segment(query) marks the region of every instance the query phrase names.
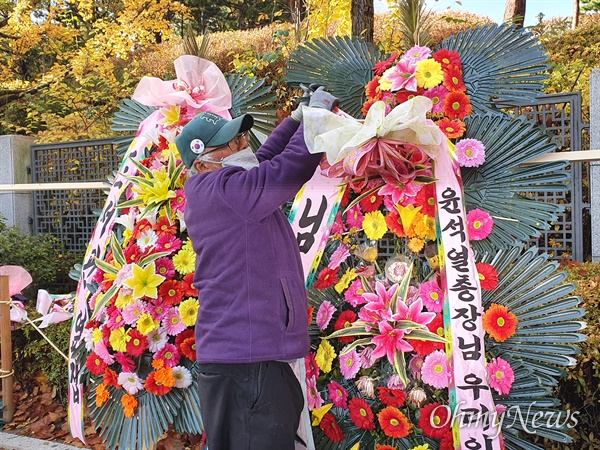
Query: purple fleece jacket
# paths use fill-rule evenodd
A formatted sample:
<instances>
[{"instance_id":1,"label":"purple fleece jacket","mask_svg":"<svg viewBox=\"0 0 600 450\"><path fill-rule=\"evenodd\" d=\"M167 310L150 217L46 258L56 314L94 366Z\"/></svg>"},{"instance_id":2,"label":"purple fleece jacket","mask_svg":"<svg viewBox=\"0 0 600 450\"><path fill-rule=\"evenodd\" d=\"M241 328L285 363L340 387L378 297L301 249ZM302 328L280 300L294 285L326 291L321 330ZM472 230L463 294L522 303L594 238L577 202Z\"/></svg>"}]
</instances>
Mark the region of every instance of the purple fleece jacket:
<instances>
[{"instance_id":1,"label":"purple fleece jacket","mask_svg":"<svg viewBox=\"0 0 600 450\"><path fill-rule=\"evenodd\" d=\"M260 162L259 166L247 171L238 167L227 167L191 177L185 184L186 199L185 222L197 256L194 284L198 289L200 306L195 332L196 336L197 359L199 363L247 363L274 360L287 360L307 356L309 349L306 291L297 242L287 219L279 208L283 203L292 199L305 182L311 178L321 158L321 154L310 155L304 143L303 128L291 119L286 119L273 132L256 154Z\"/></svg>"}]
</instances>

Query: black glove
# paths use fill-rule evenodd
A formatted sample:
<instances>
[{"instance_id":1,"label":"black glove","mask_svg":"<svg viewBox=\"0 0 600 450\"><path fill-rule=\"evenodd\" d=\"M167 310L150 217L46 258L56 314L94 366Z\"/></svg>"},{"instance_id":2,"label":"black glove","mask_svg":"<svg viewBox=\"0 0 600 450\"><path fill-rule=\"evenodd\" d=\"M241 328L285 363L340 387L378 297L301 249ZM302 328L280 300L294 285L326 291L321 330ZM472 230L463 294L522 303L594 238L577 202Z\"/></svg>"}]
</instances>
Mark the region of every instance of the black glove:
<instances>
[{"instance_id":1,"label":"black glove","mask_svg":"<svg viewBox=\"0 0 600 450\"><path fill-rule=\"evenodd\" d=\"M309 104L310 107L326 109L330 111L339 104L339 99L328 92L324 90L324 86L319 86L311 95L310 93Z\"/></svg>"}]
</instances>

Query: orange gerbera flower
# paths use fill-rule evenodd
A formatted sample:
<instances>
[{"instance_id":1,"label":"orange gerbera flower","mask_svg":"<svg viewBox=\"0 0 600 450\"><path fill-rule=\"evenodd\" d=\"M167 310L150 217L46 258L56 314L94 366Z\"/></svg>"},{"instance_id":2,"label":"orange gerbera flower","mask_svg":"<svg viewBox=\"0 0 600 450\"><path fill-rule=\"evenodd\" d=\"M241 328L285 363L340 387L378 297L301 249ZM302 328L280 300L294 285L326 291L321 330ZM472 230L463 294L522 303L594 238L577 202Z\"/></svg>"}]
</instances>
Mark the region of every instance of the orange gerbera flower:
<instances>
[{"instance_id":1,"label":"orange gerbera flower","mask_svg":"<svg viewBox=\"0 0 600 450\"><path fill-rule=\"evenodd\" d=\"M312 322L315 308L314 306L309 306L308 309L308 325L310 326Z\"/></svg>"},{"instance_id":2,"label":"orange gerbera flower","mask_svg":"<svg viewBox=\"0 0 600 450\"><path fill-rule=\"evenodd\" d=\"M452 92L447 95L444 101L444 112L449 118L454 119L462 119L468 115L472 113L472 108L469 97L465 94L461 92Z\"/></svg>"},{"instance_id":3,"label":"orange gerbera flower","mask_svg":"<svg viewBox=\"0 0 600 450\"><path fill-rule=\"evenodd\" d=\"M121 388L119 384L118 383L118 376L116 372L109 368L108 367L104 373L103 377L104 385L109 386L113 386L119 389Z\"/></svg>"},{"instance_id":4,"label":"orange gerbera flower","mask_svg":"<svg viewBox=\"0 0 600 450\"><path fill-rule=\"evenodd\" d=\"M451 92L466 92L466 87L463 81L462 70L457 66L448 66L444 69L444 73L443 86Z\"/></svg>"},{"instance_id":5,"label":"orange gerbera flower","mask_svg":"<svg viewBox=\"0 0 600 450\"><path fill-rule=\"evenodd\" d=\"M361 111L364 116L366 116L369 110L374 103L378 101L377 99L368 99L363 105L362 111Z\"/></svg>"},{"instance_id":6,"label":"orange gerbera flower","mask_svg":"<svg viewBox=\"0 0 600 450\"><path fill-rule=\"evenodd\" d=\"M450 139L460 138L464 133L466 129L465 123L460 120L455 120L453 121L447 118L444 118L436 122L436 124L446 136Z\"/></svg>"},{"instance_id":7,"label":"orange gerbera flower","mask_svg":"<svg viewBox=\"0 0 600 450\"><path fill-rule=\"evenodd\" d=\"M372 99L376 99L378 100L382 98L382 93L380 89L379 88L379 81L381 77L380 76L376 76L370 81L369 81L365 87L366 93L367 98Z\"/></svg>"},{"instance_id":8,"label":"orange gerbera flower","mask_svg":"<svg viewBox=\"0 0 600 450\"><path fill-rule=\"evenodd\" d=\"M382 429L387 436L395 438L403 438L409 435L412 430L412 425L405 415L397 408L392 406L388 406L378 413L378 419Z\"/></svg>"},{"instance_id":9,"label":"orange gerbera flower","mask_svg":"<svg viewBox=\"0 0 600 450\"><path fill-rule=\"evenodd\" d=\"M121 398L121 402L124 408L124 413L125 417L129 418L133 417L134 411L137 406L138 406L138 402L135 397L132 396L128 394L126 394Z\"/></svg>"},{"instance_id":10,"label":"orange gerbera flower","mask_svg":"<svg viewBox=\"0 0 600 450\"><path fill-rule=\"evenodd\" d=\"M509 312L507 307L503 305L491 304L490 308L486 312L483 317L483 326L485 331L493 338L497 341L503 342L514 335L516 331L518 320L513 312Z\"/></svg>"},{"instance_id":11,"label":"orange gerbera flower","mask_svg":"<svg viewBox=\"0 0 600 450\"><path fill-rule=\"evenodd\" d=\"M104 384L99 384L96 388L96 405L97 407L101 407L110 397L110 393L109 392Z\"/></svg>"},{"instance_id":12,"label":"orange gerbera flower","mask_svg":"<svg viewBox=\"0 0 600 450\"><path fill-rule=\"evenodd\" d=\"M388 229L400 237L405 237L406 235L399 213L395 211L391 211L385 218L386 223L388 227Z\"/></svg>"}]
</instances>

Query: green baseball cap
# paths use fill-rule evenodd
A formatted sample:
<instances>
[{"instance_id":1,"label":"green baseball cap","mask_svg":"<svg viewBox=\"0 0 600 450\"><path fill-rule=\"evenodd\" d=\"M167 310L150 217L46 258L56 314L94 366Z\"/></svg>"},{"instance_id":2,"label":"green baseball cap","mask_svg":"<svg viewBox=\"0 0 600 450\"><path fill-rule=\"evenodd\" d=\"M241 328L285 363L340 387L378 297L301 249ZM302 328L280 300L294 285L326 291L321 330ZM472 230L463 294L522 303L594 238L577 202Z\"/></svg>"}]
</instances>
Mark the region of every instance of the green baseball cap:
<instances>
[{"instance_id":1,"label":"green baseball cap","mask_svg":"<svg viewBox=\"0 0 600 450\"><path fill-rule=\"evenodd\" d=\"M197 157L203 153L206 148L223 146L227 144L232 140L240 133L250 130L254 122L252 115L247 114L228 120L216 114L209 112L203 112L198 115L187 124L183 128L181 132L176 139L176 145L182 160L186 167L190 168Z\"/></svg>"}]
</instances>

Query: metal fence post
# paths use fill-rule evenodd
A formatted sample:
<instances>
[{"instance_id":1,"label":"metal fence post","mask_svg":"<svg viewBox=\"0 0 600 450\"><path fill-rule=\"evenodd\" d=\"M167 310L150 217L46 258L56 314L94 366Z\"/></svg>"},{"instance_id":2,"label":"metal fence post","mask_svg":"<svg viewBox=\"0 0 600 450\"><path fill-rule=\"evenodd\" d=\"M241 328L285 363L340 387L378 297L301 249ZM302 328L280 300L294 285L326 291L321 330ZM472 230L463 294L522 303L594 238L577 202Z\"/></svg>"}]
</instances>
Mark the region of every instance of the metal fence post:
<instances>
[{"instance_id":1,"label":"metal fence post","mask_svg":"<svg viewBox=\"0 0 600 450\"><path fill-rule=\"evenodd\" d=\"M600 262L600 162L592 162L590 165L590 207L592 262ZM590 144L592 149L600 149L600 69L593 69L590 79Z\"/></svg>"}]
</instances>

